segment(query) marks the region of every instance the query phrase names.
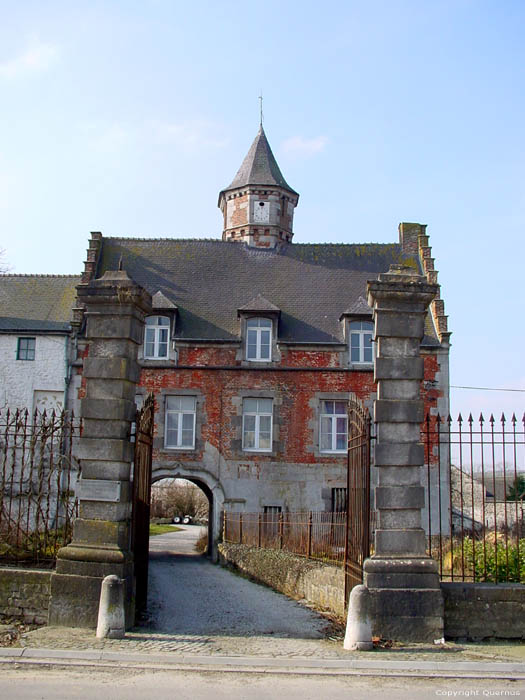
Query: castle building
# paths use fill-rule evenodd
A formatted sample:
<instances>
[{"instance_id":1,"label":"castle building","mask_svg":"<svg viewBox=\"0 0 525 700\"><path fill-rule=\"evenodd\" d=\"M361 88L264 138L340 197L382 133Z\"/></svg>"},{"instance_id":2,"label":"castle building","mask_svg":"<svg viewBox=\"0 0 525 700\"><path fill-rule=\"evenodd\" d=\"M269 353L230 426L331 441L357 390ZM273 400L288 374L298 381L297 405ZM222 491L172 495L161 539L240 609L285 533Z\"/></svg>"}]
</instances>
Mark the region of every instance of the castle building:
<instances>
[{"instance_id":1,"label":"castle building","mask_svg":"<svg viewBox=\"0 0 525 700\"><path fill-rule=\"evenodd\" d=\"M262 126L231 184L220 192L218 204L223 216L222 239L157 239L113 238L92 232L82 283L120 267L152 294L154 310L146 322L140 360L141 370L140 393L153 392L156 402L153 478L183 477L201 486L210 499L217 529L220 511L270 512L339 510L345 501L348 397L353 393L370 407L375 396L373 369L374 349L372 315L366 300L366 283L394 264L409 264L434 283L438 281L424 224L400 223L398 241L387 244L366 243L308 244L294 241L293 216L300 197L283 178ZM421 349L425 370L423 392L427 410L448 415L448 375L449 335L443 301L437 298L432 304ZM82 341L76 370L77 397L82 397L81 369Z\"/></svg>"}]
</instances>

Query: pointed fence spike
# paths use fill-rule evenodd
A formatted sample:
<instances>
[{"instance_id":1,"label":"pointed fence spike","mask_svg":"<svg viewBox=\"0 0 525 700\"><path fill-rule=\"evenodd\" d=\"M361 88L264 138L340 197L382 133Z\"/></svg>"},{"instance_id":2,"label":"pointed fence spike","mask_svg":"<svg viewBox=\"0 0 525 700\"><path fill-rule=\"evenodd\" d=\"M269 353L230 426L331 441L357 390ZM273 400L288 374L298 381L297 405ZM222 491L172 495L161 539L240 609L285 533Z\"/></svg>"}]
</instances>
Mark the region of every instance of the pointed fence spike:
<instances>
[{"instance_id":1,"label":"pointed fence spike","mask_svg":"<svg viewBox=\"0 0 525 700\"><path fill-rule=\"evenodd\" d=\"M492 413L491 414L489 420L489 422L493 425L495 421L495 420Z\"/></svg>"},{"instance_id":2,"label":"pointed fence spike","mask_svg":"<svg viewBox=\"0 0 525 700\"><path fill-rule=\"evenodd\" d=\"M482 424L486 421L485 420L482 413L480 413L479 421L481 425Z\"/></svg>"},{"instance_id":3,"label":"pointed fence spike","mask_svg":"<svg viewBox=\"0 0 525 700\"><path fill-rule=\"evenodd\" d=\"M515 413L513 412L511 421L515 426L515 424L517 421Z\"/></svg>"},{"instance_id":4,"label":"pointed fence spike","mask_svg":"<svg viewBox=\"0 0 525 700\"><path fill-rule=\"evenodd\" d=\"M506 421L506 419L504 414L503 411L501 417L500 422L504 424Z\"/></svg>"},{"instance_id":5,"label":"pointed fence spike","mask_svg":"<svg viewBox=\"0 0 525 700\"><path fill-rule=\"evenodd\" d=\"M468 422L472 424L474 422L473 420L472 413L469 414Z\"/></svg>"}]
</instances>

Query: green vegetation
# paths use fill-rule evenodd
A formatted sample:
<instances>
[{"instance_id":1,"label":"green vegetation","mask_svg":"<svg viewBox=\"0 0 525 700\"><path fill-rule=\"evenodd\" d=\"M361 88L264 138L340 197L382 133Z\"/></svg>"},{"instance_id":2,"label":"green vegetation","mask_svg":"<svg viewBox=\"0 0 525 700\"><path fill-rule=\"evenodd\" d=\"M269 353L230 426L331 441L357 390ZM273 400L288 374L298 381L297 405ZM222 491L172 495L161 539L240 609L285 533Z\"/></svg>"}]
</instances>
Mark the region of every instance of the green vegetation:
<instances>
[{"instance_id":1,"label":"green vegetation","mask_svg":"<svg viewBox=\"0 0 525 700\"><path fill-rule=\"evenodd\" d=\"M514 480L512 484L509 488L507 494L507 501L517 501L525 499L525 475L518 475Z\"/></svg>"},{"instance_id":2,"label":"green vegetation","mask_svg":"<svg viewBox=\"0 0 525 700\"><path fill-rule=\"evenodd\" d=\"M150 523L149 534L151 536L153 536L180 531L182 528L177 527L173 525L162 525Z\"/></svg>"},{"instance_id":3,"label":"green vegetation","mask_svg":"<svg viewBox=\"0 0 525 700\"><path fill-rule=\"evenodd\" d=\"M507 542L504 535L499 535L495 538L494 533L490 533L483 539L475 540L470 537L465 537L463 541L463 548L460 540L455 540L451 543L446 544L443 553L443 573L448 579L452 574L451 560L453 563L453 577L461 578L464 566L465 579L480 582L502 582L525 583L525 538L519 539L519 548L515 539L509 536Z\"/></svg>"}]
</instances>

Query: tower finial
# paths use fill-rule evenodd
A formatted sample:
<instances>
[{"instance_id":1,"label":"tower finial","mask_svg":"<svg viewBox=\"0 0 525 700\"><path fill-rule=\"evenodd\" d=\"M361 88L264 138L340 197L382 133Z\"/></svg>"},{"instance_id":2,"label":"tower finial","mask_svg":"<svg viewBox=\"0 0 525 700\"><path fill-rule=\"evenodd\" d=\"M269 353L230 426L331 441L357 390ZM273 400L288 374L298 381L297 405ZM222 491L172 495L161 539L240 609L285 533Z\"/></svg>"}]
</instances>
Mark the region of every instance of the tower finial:
<instances>
[{"instance_id":1,"label":"tower finial","mask_svg":"<svg viewBox=\"0 0 525 700\"><path fill-rule=\"evenodd\" d=\"M261 93L258 99L260 100L260 125L262 128L263 120L263 99L262 90L261 88Z\"/></svg>"}]
</instances>

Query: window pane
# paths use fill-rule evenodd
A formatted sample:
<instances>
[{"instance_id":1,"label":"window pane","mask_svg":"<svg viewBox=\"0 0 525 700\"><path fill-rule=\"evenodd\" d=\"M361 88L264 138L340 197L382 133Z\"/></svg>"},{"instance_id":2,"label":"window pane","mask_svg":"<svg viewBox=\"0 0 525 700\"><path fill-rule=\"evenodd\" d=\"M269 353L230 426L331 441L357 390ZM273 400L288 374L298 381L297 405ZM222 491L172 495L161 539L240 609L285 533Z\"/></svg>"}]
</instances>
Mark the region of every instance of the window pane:
<instances>
[{"instance_id":1,"label":"window pane","mask_svg":"<svg viewBox=\"0 0 525 700\"><path fill-rule=\"evenodd\" d=\"M336 449L338 450L342 450L346 449L347 445L347 440L346 435L347 434L343 435L338 434L336 437Z\"/></svg>"},{"instance_id":2,"label":"window pane","mask_svg":"<svg viewBox=\"0 0 525 700\"><path fill-rule=\"evenodd\" d=\"M174 412L170 412L168 413L167 414L167 426L168 430L177 430L179 414Z\"/></svg>"},{"instance_id":3,"label":"window pane","mask_svg":"<svg viewBox=\"0 0 525 700\"><path fill-rule=\"evenodd\" d=\"M258 412L261 413L272 413L272 406L273 400L271 399L259 399L257 400L258 404Z\"/></svg>"},{"instance_id":4,"label":"window pane","mask_svg":"<svg viewBox=\"0 0 525 700\"><path fill-rule=\"evenodd\" d=\"M159 343L157 357L161 358L165 358L168 357L168 347L167 343Z\"/></svg>"},{"instance_id":5,"label":"window pane","mask_svg":"<svg viewBox=\"0 0 525 700\"><path fill-rule=\"evenodd\" d=\"M157 322L159 326L169 326L169 319L168 317L160 316L156 318L159 320Z\"/></svg>"},{"instance_id":6,"label":"window pane","mask_svg":"<svg viewBox=\"0 0 525 700\"><path fill-rule=\"evenodd\" d=\"M243 445L245 449L254 449L255 447L255 432L246 430L244 432L244 438Z\"/></svg>"},{"instance_id":7,"label":"window pane","mask_svg":"<svg viewBox=\"0 0 525 700\"><path fill-rule=\"evenodd\" d=\"M260 416L259 423L260 432L263 433L267 433L269 434L271 430L271 425L272 417L270 416L266 416L262 415L264 416Z\"/></svg>"},{"instance_id":8,"label":"window pane","mask_svg":"<svg viewBox=\"0 0 525 700\"><path fill-rule=\"evenodd\" d=\"M166 446L171 447L177 447L177 431L173 430L167 430L166 433Z\"/></svg>"},{"instance_id":9,"label":"window pane","mask_svg":"<svg viewBox=\"0 0 525 700\"><path fill-rule=\"evenodd\" d=\"M271 450L271 438L270 434L266 433L260 433L259 438L259 449Z\"/></svg>"},{"instance_id":10,"label":"window pane","mask_svg":"<svg viewBox=\"0 0 525 700\"><path fill-rule=\"evenodd\" d=\"M336 420L336 430L338 434L346 434L347 428L347 424L346 417L344 418L339 418L339 416Z\"/></svg>"},{"instance_id":11,"label":"window pane","mask_svg":"<svg viewBox=\"0 0 525 700\"><path fill-rule=\"evenodd\" d=\"M179 397L180 404L181 410L185 410L194 411L195 409L195 402L196 400L194 396L186 396L182 397Z\"/></svg>"},{"instance_id":12,"label":"window pane","mask_svg":"<svg viewBox=\"0 0 525 700\"><path fill-rule=\"evenodd\" d=\"M181 432L182 432L181 441L181 446L188 446L192 447L193 445L193 427L190 431L190 429L185 429L183 428Z\"/></svg>"},{"instance_id":13,"label":"window pane","mask_svg":"<svg viewBox=\"0 0 525 700\"><path fill-rule=\"evenodd\" d=\"M257 412L257 399L249 398L245 398L243 404L243 412L248 413L253 413Z\"/></svg>"},{"instance_id":14,"label":"window pane","mask_svg":"<svg viewBox=\"0 0 525 700\"><path fill-rule=\"evenodd\" d=\"M372 350L371 348L366 348L364 349L363 358L364 362L370 363L373 361Z\"/></svg>"},{"instance_id":15,"label":"window pane","mask_svg":"<svg viewBox=\"0 0 525 700\"><path fill-rule=\"evenodd\" d=\"M244 418L244 429L247 431L255 431L255 427L256 419L255 415L245 415Z\"/></svg>"},{"instance_id":16,"label":"window pane","mask_svg":"<svg viewBox=\"0 0 525 700\"><path fill-rule=\"evenodd\" d=\"M321 436L321 444L320 449L323 451L328 451L332 449L332 443L331 432L330 434L326 433L322 433Z\"/></svg>"},{"instance_id":17,"label":"window pane","mask_svg":"<svg viewBox=\"0 0 525 700\"><path fill-rule=\"evenodd\" d=\"M324 404L324 413L331 414L335 413L334 412L334 402L332 401L325 401Z\"/></svg>"},{"instance_id":18,"label":"window pane","mask_svg":"<svg viewBox=\"0 0 525 700\"><path fill-rule=\"evenodd\" d=\"M256 344L248 344L247 347L247 359L256 359L257 357L257 348Z\"/></svg>"},{"instance_id":19,"label":"window pane","mask_svg":"<svg viewBox=\"0 0 525 700\"><path fill-rule=\"evenodd\" d=\"M182 415L182 427L183 431L185 430L189 430L193 431L194 415L193 413L185 413L183 414Z\"/></svg>"},{"instance_id":20,"label":"window pane","mask_svg":"<svg viewBox=\"0 0 525 700\"><path fill-rule=\"evenodd\" d=\"M358 346L357 348L352 347L351 350L351 361L354 362L360 362L360 354Z\"/></svg>"},{"instance_id":21,"label":"window pane","mask_svg":"<svg viewBox=\"0 0 525 700\"><path fill-rule=\"evenodd\" d=\"M254 328L258 327L258 319L254 318L247 320L247 328Z\"/></svg>"},{"instance_id":22,"label":"window pane","mask_svg":"<svg viewBox=\"0 0 525 700\"><path fill-rule=\"evenodd\" d=\"M342 401L338 401L336 402L335 403L335 413L338 414L345 414L346 416L347 408L346 403Z\"/></svg>"},{"instance_id":23,"label":"window pane","mask_svg":"<svg viewBox=\"0 0 525 700\"><path fill-rule=\"evenodd\" d=\"M271 328L272 324L271 320L262 318L260 319L258 319L260 329L261 328Z\"/></svg>"},{"instance_id":24,"label":"window pane","mask_svg":"<svg viewBox=\"0 0 525 700\"><path fill-rule=\"evenodd\" d=\"M360 337L361 337L359 333L352 333L351 336L351 347L354 348L358 348L360 345Z\"/></svg>"},{"instance_id":25,"label":"window pane","mask_svg":"<svg viewBox=\"0 0 525 700\"><path fill-rule=\"evenodd\" d=\"M267 345L262 344L261 346L260 353L260 359L263 360L269 360L270 358L270 348L269 344Z\"/></svg>"},{"instance_id":26,"label":"window pane","mask_svg":"<svg viewBox=\"0 0 525 700\"><path fill-rule=\"evenodd\" d=\"M175 396L168 396L167 399L167 409L171 411L172 410L180 410L181 408L181 397Z\"/></svg>"}]
</instances>

